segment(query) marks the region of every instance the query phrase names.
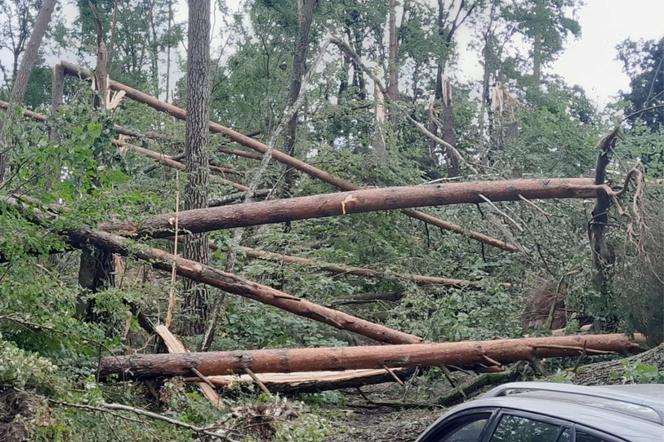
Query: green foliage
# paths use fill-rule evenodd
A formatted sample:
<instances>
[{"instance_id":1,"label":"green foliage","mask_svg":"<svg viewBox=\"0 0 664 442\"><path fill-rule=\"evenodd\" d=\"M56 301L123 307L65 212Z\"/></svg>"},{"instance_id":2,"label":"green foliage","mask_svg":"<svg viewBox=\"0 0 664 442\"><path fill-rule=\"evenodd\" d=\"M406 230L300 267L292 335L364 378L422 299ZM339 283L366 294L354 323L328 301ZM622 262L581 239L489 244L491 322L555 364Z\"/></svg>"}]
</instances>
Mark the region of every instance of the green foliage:
<instances>
[{"instance_id":1,"label":"green foliage","mask_svg":"<svg viewBox=\"0 0 664 442\"><path fill-rule=\"evenodd\" d=\"M63 380L57 374L57 367L49 360L34 353L31 353L21 349L11 342L4 340L4 336L0 335L0 385L4 387L11 386L21 389L33 389L41 393L48 394L52 394L62 390L64 386Z\"/></svg>"},{"instance_id":2,"label":"green foliage","mask_svg":"<svg viewBox=\"0 0 664 442\"><path fill-rule=\"evenodd\" d=\"M656 364L648 364L636 361L632 363L625 363L623 366L623 372L622 379L623 383L650 384L654 383L657 384L664 382L664 372L660 371Z\"/></svg>"}]
</instances>

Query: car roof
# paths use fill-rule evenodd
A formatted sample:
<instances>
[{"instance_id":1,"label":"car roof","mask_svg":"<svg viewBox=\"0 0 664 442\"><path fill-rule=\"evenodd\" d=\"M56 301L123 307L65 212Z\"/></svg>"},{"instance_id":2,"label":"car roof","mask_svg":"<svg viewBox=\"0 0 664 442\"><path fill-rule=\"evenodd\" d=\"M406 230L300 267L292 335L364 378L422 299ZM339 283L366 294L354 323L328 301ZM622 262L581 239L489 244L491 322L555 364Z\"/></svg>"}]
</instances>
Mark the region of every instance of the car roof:
<instances>
[{"instance_id":1,"label":"car roof","mask_svg":"<svg viewBox=\"0 0 664 442\"><path fill-rule=\"evenodd\" d=\"M454 407L440 418L432 427L441 421L461 412L471 412L476 409L498 408L528 412L559 419L595 429L631 442L651 442L664 440L664 430L659 413L664 410L662 402L658 397L658 392L664 393L664 385L632 386L588 387L560 384L533 382L508 383L492 390L480 398ZM606 401L621 403L623 407L605 407ZM642 406L652 407L649 412L643 411ZM577 395L582 395L586 399L578 399Z\"/></svg>"},{"instance_id":2,"label":"car roof","mask_svg":"<svg viewBox=\"0 0 664 442\"><path fill-rule=\"evenodd\" d=\"M515 394L542 397L555 402L574 403L591 407L607 409L660 424L664 424L664 384L642 384L595 386L583 386L568 384L537 382L514 382L501 385L484 394L483 398L496 397L507 397Z\"/></svg>"}]
</instances>

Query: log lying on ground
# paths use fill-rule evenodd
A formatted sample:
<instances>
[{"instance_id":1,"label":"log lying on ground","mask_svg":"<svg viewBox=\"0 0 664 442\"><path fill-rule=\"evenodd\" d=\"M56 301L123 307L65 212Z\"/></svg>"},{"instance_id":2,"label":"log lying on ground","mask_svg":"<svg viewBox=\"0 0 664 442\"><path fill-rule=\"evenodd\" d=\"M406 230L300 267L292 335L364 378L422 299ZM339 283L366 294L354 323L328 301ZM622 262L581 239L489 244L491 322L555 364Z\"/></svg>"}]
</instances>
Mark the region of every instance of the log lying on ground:
<instances>
[{"instance_id":1,"label":"log lying on ground","mask_svg":"<svg viewBox=\"0 0 664 442\"><path fill-rule=\"evenodd\" d=\"M377 369L373 370L356 370L288 373L264 373L256 375L263 384L273 393L312 393L321 391L354 388L366 385L391 382L396 382L395 376L404 382L412 373L413 369L393 369L391 375L386 369ZM225 375L221 376L209 376L205 378L214 385L228 389L254 383L253 379L248 375ZM186 382L197 382L198 378L186 378Z\"/></svg>"},{"instance_id":2,"label":"log lying on ground","mask_svg":"<svg viewBox=\"0 0 664 442\"><path fill-rule=\"evenodd\" d=\"M263 251L247 247L240 246L240 251L250 258L282 263L293 264L316 268L333 273L348 274L370 278L391 279L411 281L418 285L438 285L458 287L471 286L479 286L482 282L434 276L382 271L372 269L325 262L294 256Z\"/></svg>"},{"instance_id":3,"label":"log lying on ground","mask_svg":"<svg viewBox=\"0 0 664 442\"><path fill-rule=\"evenodd\" d=\"M607 187L595 185L590 178L561 178L474 182L380 188L257 202L184 211L178 213L178 223L183 233L196 233L228 228L241 227L306 219L403 208L468 203L484 203L483 196L492 201L517 201L523 197L529 199L566 198L594 198L600 189L611 192ZM125 222L104 224L101 229L131 236L167 237L174 235L172 221L176 214L170 213L155 216L139 222Z\"/></svg>"},{"instance_id":4,"label":"log lying on ground","mask_svg":"<svg viewBox=\"0 0 664 442\"><path fill-rule=\"evenodd\" d=\"M446 230L452 231L491 246L513 252L520 251L517 247L504 241L476 232L416 210L406 209L401 211L411 217ZM360 187L342 178L333 175L307 163L275 149L272 152L272 158L279 162L330 184L342 190L349 191L356 190ZM127 97L147 105L155 109L169 114L181 120L186 120L186 111L176 106L161 101L157 98L113 80L108 80L108 87L113 90L124 91ZM214 122L209 122L209 130L214 133L219 133L240 144L263 154L268 151L268 146L257 140ZM85 79L92 78L89 70L64 61L61 64L66 74Z\"/></svg>"},{"instance_id":5,"label":"log lying on ground","mask_svg":"<svg viewBox=\"0 0 664 442\"><path fill-rule=\"evenodd\" d=\"M179 161L173 159L169 156L161 153L125 142L117 140L113 140L113 144L121 148L127 148L140 155L154 160L168 167L179 170L184 171L186 168L185 164ZM209 167L211 172L215 173L217 179L226 184L242 192L245 192L250 189L246 186L229 180L222 177L227 173L241 174L240 172L225 167L210 165Z\"/></svg>"},{"instance_id":6,"label":"log lying on ground","mask_svg":"<svg viewBox=\"0 0 664 442\"><path fill-rule=\"evenodd\" d=\"M278 373L358 369L371 369L403 367L452 365L458 367L474 367L480 365L495 365L541 358L575 356L582 354L630 353L642 351L639 343L646 342L639 334L632 339L622 334L593 335L473 341L429 344L281 349L175 354L151 354L104 357L100 363L101 376L116 374L132 378L146 378L180 376L189 376L193 367L206 376L242 373L248 368L255 373Z\"/></svg>"},{"instance_id":7,"label":"log lying on ground","mask_svg":"<svg viewBox=\"0 0 664 442\"><path fill-rule=\"evenodd\" d=\"M660 373L664 371L664 343L660 345L640 354L626 358L599 362L580 366L575 371L570 380L573 384L588 385L597 385L620 384L624 383L629 376L638 375L638 370L634 370L630 373L630 368L640 364L647 365L655 368Z\"/></svg>"}]
</instances>

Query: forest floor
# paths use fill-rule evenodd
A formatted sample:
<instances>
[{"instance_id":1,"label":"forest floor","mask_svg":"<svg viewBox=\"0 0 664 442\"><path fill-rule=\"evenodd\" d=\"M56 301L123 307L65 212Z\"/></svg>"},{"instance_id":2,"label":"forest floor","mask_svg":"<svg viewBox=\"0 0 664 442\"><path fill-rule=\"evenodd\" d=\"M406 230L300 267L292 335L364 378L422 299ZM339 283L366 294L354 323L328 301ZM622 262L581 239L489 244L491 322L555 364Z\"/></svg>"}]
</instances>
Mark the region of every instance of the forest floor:
<instances>
[{"instance_id":1,"label":"forest floor","mask_svg":"<svg viewBox=\"0 0 664 442\"><path fill-rule=\"evenodd\" d=\"M438 377L432 378L421 377L413 379L402 386L395 383L380 384L362 387L362 392L355 390L345 390L343 394L344 401L343 405L323 407L318 412L333 424L334 432L327 440L331 442L382 441L407 442L414 441L423 431L444 413L445 408L436 404L437 400L451 392L452 388L448 381ZM457 372L455 381L461 381L466 376Z\"/></svg>"}]
</instances>

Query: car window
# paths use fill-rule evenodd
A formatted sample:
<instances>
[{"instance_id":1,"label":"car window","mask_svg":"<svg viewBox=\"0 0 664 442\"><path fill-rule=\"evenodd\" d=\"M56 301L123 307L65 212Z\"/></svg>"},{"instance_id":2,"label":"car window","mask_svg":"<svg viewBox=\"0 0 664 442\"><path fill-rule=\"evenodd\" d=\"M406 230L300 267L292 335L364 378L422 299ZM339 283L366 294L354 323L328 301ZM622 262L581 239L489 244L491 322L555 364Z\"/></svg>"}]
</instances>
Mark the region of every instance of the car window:
<instances>
[{"instance_id":1,"label":"car window","mask_svg":"<svg viewBox=\"0 0 664 442\"><path fill-rule=\"evenodd\" d=\"M571 435L565 427L555 424L515 415L505 414L501 418L490 440L492 442L562 442L571 441Z\"/></svg>"},{"instance_id":2,"label":"car window","mask_svg":"<svg viewBox=\"0 0 664 442\"><path fill-rule=\"evenodd\" d=\"M489 418L484 418L463 425L456 429L452 430L450 434L444 436L440 441L443 442L476 442L480 441L481 434Z\"/></svg>"},{"instance_id":3,"label":"car window","mask_svg":"<svg viewBox=\"0 0 664 442\"><path fill-rule=\"evenodd\" d=\"M441 422L438 426L431 430L427 436L421 442L477 442L481 440L482 431L491 417L491 413L484 412L482 413L474 413L461 416Z\"/></svg>"}]
</instances>

